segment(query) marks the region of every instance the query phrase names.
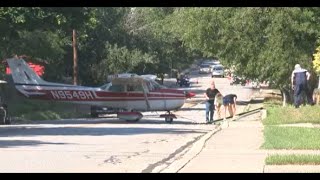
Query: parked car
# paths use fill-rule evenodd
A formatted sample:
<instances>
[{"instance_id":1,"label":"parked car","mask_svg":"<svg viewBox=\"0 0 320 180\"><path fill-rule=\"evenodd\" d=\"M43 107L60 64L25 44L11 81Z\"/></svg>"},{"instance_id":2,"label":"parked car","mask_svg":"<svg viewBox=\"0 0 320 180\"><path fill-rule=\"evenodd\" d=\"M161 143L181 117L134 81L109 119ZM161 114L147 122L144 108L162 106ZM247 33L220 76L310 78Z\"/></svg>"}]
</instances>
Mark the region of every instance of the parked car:
<instances>
[{"instance_id":1,"label":"parked car","mask_svg":"<svg viewBox=\"0 0 320 180\"><path fill-rule=\"evenodd\" d=\"M216 65L212 67L212 73L211 71L212 78L216 76L220 77L224 77L224 67L221 65Z\"/></svg>"},{"instance_id":2,"label":"parked car","mask_svg":"<svg viewBox=\"0 0 320 180\"><path fill-rule=\"evenodd\" d=\"M210 70L211 68L209 64L202 64L200 65L199 74L206 73L210 73Z\"/></svg>"}]
</instances>

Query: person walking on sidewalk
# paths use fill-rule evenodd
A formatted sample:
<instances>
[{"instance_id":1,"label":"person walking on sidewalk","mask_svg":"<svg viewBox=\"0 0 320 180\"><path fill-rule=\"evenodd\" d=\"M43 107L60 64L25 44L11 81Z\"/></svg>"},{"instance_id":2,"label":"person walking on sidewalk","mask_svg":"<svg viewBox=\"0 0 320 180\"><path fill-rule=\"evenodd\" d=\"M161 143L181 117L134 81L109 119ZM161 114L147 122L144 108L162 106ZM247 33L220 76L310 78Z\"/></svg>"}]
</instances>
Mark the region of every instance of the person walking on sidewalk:
<instances>
[{"instance_id":1,"label":"person walking on sidewalk","mask_svg":"<svg viewBox=\"0 0 320 180\"><path fill-rule=\"evenodd\" d=\"M210 88L208 88L204 94L206 101L206 123L212 123L213 121L214 110L215 110L214 104L215 96L219 93L220 93L218 89L215 88L215 83L213 80L210 85L211 85Z\"/></svg>"},{"instance_id":2,"label":"person walking on sidewalk","mask_svg":"<svg viewBox=\"0 0 320 180\"><path fill-rule=\"evenodd\" d=\"M224 113L224 119L226 119L226 111L228 108L229 114L233 119L235 117L236 111L236 103L237 95L235 94L228 94L223 97Z\"/></svg>"}]
</instances>

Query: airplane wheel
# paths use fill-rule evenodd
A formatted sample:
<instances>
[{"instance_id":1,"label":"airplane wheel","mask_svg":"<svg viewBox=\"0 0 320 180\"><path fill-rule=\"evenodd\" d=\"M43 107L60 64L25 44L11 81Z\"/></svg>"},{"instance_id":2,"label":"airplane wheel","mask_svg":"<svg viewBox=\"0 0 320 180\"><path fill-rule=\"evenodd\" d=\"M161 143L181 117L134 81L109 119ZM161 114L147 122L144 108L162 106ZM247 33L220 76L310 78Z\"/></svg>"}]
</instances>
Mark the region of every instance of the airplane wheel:
<instances>
[{"instance_id":1,"label":"airplane wheel","mask_svg":"<svg viewBox=\"0 0 320 180\"><path fill-rule=\"evenodd\" d=\"M128 122L137 122L143 117L140 117L136 119L129 119L131 120L127 119L124 121Z\"/></svg>"},{"instance_id":2,"label":"airplane wheel","mask_svg":"<svg viewBox=\"0 0 320 180\"><path fill-rule=\"evenodd\" d=\"M5 120L5 124L11 124L11 117L6 117Z\"/></svg>"},{"instance_id":3,"label":"airplane wheel","mask_svg":"<svg viewBox=\"0 0 320 180\"><path fill-rule=\"evenodd\" d=\"M126 122L137 122L141 119L139 118L140 119L130 120L126 120Z\"/></svg>"},{"instance_id":4,"label":"airplane wheel","mask_svg":"<svg viewBox=\"0 0 320 180\"><path fill-rule=\"evenodd\" d=\"M1 123L0 124L7 124L7 117L5 109L1 108L0 111L0 117Z\"/></svg>"},{"instance_id":5,"label":"airplane wheel","mask_svg":"<svg viewBox=\"0 0 320 180\"><path fill-rule=\"evenodd\" d=\"M165 117L165 122L170 123L174 122L173 121L173 118L167 117Z\"/></svg>"}]
</instances>

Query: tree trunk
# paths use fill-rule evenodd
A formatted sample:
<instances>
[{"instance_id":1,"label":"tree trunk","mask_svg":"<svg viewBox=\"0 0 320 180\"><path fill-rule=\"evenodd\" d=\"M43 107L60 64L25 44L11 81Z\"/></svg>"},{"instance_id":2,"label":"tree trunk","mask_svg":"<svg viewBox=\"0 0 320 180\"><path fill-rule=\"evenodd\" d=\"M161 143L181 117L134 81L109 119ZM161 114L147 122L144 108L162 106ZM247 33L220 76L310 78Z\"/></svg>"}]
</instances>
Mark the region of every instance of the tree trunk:
<instances>
[{"instance_id":1,"label":"tree trunk","mask_svg":"<svg viewBox=\"0 0 320 180\"><path fill-rule=\"evenodd\" d=\"M73 30L73 84L76 85L78 84L78 78L77 80L78 74L78 62L77 55L76 40L76 32L74 28Z\"/></svg>"}]
</instances>

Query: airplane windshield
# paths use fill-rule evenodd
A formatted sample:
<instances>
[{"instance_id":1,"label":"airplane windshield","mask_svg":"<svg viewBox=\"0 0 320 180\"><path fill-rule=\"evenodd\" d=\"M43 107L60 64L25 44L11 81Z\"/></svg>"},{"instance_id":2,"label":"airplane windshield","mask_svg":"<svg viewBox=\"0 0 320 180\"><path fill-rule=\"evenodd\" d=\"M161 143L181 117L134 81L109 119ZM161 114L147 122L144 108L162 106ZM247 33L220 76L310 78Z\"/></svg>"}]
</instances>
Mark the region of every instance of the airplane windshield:
<instances>
[{"instance_id":1,"label":"airplane windshield","mask_svg":"<svg viewBox=\"0 0 320 180\"><path fill-rule=\"evenodd\" d=\"M154 90L161 89L164 87L162 86L158 83L156 81L148 79L150 80L147 81L147 85L150 91Z\"/></svg>"},{"instance_id":2,"label":"airplane windshield","mask_svg":"<svg viewBox=\"0 0 320 180\"><path fill-rule=\"evenodd\" d=\"M103 85L99 88L103 90L107 90L111 87L109 86L112 86L112 83L108 83Z\"/></svg>"}]
</instances>

